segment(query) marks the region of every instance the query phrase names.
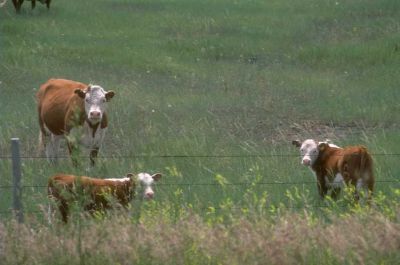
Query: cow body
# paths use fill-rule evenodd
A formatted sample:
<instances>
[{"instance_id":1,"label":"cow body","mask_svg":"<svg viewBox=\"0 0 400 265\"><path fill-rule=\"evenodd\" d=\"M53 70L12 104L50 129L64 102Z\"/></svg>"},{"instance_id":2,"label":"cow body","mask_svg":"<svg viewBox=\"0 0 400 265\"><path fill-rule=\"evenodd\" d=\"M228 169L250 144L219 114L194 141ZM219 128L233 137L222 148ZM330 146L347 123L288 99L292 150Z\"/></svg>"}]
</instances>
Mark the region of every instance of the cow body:
<instances>
[{"instance_id":1,"label":"cow body","mask_svg":"<svg viewBox=\"0 0 400 265\"><path fill-rule=\"evenodd\" d=\"M20 11L20 9L24 1L25 0L12 0L13 3L17 13L21 12ZM49 9L51 0L37 0L43 4L46 4L47 8L48 9ZM32 9L34 9L36 5L36 0L29 0L27 1L31 1L31 5Z\"/></svg>"},{"instance_id":2,"label":"cow body","mask_svg":"<svg viewBox=\"0 0 400 265\"><path fill-rule=\"evenodd\" d=\"M86 176L78 177L74 175L62 174L55 175L49 178L48 183L48 194L49 198L54 200L57 204L62 217L63 222L67 222L71 203L81 201L83 209L90 212L106 210L112 208L113 200L126 209L133 198L138 187L142 187L144 191L141 196L146 199L152 199L154 195L152 187L153 183L161 178L161 174L159 173L152 175L146 173L142 173L135 175L130 173L124 178L102 179L91 178Z\"/></svg>"},{"instance_id":3,"label":"cow body","mask_svg":"<svg viewBox=\"0 0 400 265\"><path fill-rule=\"evenodd\" d=\"M40 131L40 143L41 149L45 149L46 155L49 160L53 162L57 161L57 154L61 139L66 136L69 153L72 154L76 152L78 141L90 149L90 158L92 165L102 142L108 125L107 115L105 109L106 104L114 95L113 91L106 92L102 87L94 85L87 85L76 81L61 79L51 79L42 85L37 93L38 111ZM78 128L83 129L83 132L79 132L77 140L75 135L71 133L72 129ZM75 166L78 161L72 157Z\"/></svg>"},{"instance_id":4,"label":"cow body","mask_svg":"<svg viewBox=\"0 0 400 265\"><path fill-rule=\"evenodd\" d=\"M302 164L310 168L315 174L317 181L319 194L322 198L326 196L329 190L331 190L331 198L336 199L339 194L343 184L355 186L355 199L358 200L360 188L364 188L367 192L369 198L371 197L374 189L373 163L372 158L365 146L353 146L342 148L327 142L318 142L312 139L308 139L303 142L297 141L292 142L295 146L299 147L302 158Z\"/></svg>"}]
</instances>

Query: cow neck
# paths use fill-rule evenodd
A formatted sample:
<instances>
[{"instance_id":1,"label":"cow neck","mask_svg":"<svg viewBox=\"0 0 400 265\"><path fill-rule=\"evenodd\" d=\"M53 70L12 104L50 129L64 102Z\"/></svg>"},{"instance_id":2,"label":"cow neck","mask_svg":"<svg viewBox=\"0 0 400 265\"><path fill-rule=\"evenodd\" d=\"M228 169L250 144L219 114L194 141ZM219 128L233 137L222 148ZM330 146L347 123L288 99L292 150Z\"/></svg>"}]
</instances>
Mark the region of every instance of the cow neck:
<instances>
[{"instance_id":1,"label":"cow neck","mask_svg":"<svg viewBox=\"0 0 400 265\"><path fill-rule=\"evenodd\" d=\"M322 166L324 161L323 162L324 158L323 160L323 154L319 153L317 158L311 166L312 169L316 172L320 172L322 170Z\"/></svg>"},{"instance_id":2,"label":"cow neck","mask_svg":"<svg viewBox=\"0 0 400 265\"><path fill-rule=\"evenodd\" d=\"M100 128L103 129L107 126L107 119L104 113L101 121L95 124L92 124L88 118L87 119L87 115L85 115L85 121L92 130L92 137L95 137L95 134L100 124Z\"/></svg>"},{"instance_id":3,"label":"cow neck","mask_svg":"<svg viewBox=\"0 0 400 265\"><path fill-rule=\"evenodd\" d=\"M329 157L336 154L337 152L336 148L330 148L327 150L325 150L319 153L317 158L314 162L312 166L311 166L314 171L319 172L324 170L325 164Z\"/></svg>"}]
</instances>

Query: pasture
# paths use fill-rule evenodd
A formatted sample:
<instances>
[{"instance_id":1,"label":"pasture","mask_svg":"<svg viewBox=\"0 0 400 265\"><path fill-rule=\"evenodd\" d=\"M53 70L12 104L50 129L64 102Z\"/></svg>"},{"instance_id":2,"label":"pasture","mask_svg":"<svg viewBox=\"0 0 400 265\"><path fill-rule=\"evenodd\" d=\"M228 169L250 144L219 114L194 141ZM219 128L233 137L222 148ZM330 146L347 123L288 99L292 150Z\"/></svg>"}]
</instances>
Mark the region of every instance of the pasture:
<instances>
[{"instance_id":1,"label":"pasture","mask_svg":"<svg viewBox=\"0 0 400 265\"><path fill-rule=\"evenodd\" d=\"M387 217L393 223L392 236L399 235L400 141L400 73L400 2L396 0L349 0L345 1L317 0L292 1L164 0L107 0L61 1L53 0L49 11L39 3L33 11L26 2L17 16L10 0L0 11L0 222L10 220L11 189L7 188L11 183L10 138L19 137L21 141L24 209L28 220L34 219L34 226L45 227L42 209L47 202L45 185L49 176L59 172L91 176L120 177L129 172L163 172L163 178L155 188L155 200L143 206L142 222L150 220L150 227L140 227L139 232L152 228L167 230L160 240L167 240L169 232L179 231L177 223L182 221L185 232L196 223L199 233L223 233L224 229L234 229L240 223L255 227L251 235L271 224L285 230L285 222L292 219L299 220L304 211L312 216L308 220L323 230L327 223L339 224L339 216L345 215L356 223L366 217L366 228ZM116 93L108 108L110 125L96 167L89 169L88 152L82 153L83 167L73 168L64 143L60 146L63 157L57 166L49 165L37 152L39 132L35 95L40 85L52 77L65 78L99 85ZM301 165L298 150L291 145L292 140L306 138L329 139L341 146L361 144L368 146L375 162L376 194L381 203L370 221L363 210L352 208L344 198L337 203L319 201L315 181L310 171ZM229 246L226 253L203 252L202 247L187 249L183 242L180 250L188 254L187 260L173 259L161 250L155 260L135 259L140 264L224 264L235 246ZM394 261L400 257L388 247L387 252L377 250L376 261ZM317 250L311 248L300 260L307 264L319 262ZM240 256L229 264L262 263L262 258L251 260ZM323 257L335 264L342 263L328 248ZM271 264L293 263L289 250L283 261L271 259ZM85 259L100 265L102 253ZM132 222L116 218L115 222L124 226ZM89 220L94 229L101 230L101 224ZM3 223L3 233L12 227L13 223ZM67 231L67 238L73 238L73 224ZM119 230L110 220L104 220L104 224ZM82 264L82 256L78 253L71 254ZM67 263L59 253L55 253L61 264ZM150 252L146 248L137 250L138 255ZM358 259L350 255L349 264L357 263ZM221 223L232 227L214 228ZM180 230L182 237L193 238ZM140 240L142 234L135 234L135 239ZM249 212L257 216L246 218Z\"/></svg>"}]
</instances>

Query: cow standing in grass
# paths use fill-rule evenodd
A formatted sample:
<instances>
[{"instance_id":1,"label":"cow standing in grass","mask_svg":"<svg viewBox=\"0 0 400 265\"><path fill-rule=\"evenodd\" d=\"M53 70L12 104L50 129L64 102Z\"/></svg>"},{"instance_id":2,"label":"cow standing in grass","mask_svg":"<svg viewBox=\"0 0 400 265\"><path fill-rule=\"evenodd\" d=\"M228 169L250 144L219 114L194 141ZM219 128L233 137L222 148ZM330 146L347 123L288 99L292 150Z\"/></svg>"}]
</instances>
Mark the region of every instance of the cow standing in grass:
<instances>
[{"instance_id":1,"label":"cow standing in grass","mask_svg":"<svg viewBox=\"0 0 400 265\"><path fill-rule=\"evenodd\" d=\"M141 193L138 195L145 199L151 199L154 197L153 184L160 179L162 175L158 173L151 175L147 173L140 173L136 175L129 173L126 177L122 178L97 179L84 176L77 176L65 174L58 174L49 178L48 183L48 194L49 198L55 201L61 214L63 222L67 223L68 219L69 211L71 204L75 202L80 202L84 210L92 213L96 211L103 211L112 208L114 201L126 209L138 190ZM52 212L51 205L49 208L49 219Z\"/></svg>"},{"instance_id":2,"label":"cow standing in grass","mask_svg":"<svg viewBox=\"0 0 400 265\"><path fill-rule=\"evenodd\" d=\"M291 143L299 148L302 158L301 163L311 169L315 175L317 180L319 194L322 198L326 196L328 190L331 190L331 197L336 200L344 183L345 185L352 185L355 189L355 199L359 200L359 192L363 187L368 194L368 198L371 198L374 188L373 161L366 147L362 146L353 146L342 148L327 142L319 142L312 139L308 139L302 142L296 140Z\"/></svg>"},{"instance_id":3,"label":"cow standing in grass","mask_svg":"<svg viewBox=\"0 0 400 265\"><path fill-rule=\"evenodd\" d=\"M37 93L38 110L40 131L39 145L45 152L48 159L54 163L57 159L57 155L61 139L66 137L69 152L72 156L73 164L76 166L78 162L76 156L79 141L90 150L90 160L92 165L94 165L94 160L97 156L100 147L102 143L108 124L106 109L107 104L115 94L113 91L105 91L102 87L95 85L88 85L75 81L63 79L51 79L42 85ZM80 132L77 140L70 131L80 128L83 128L83 137Z\"/></svg>"}]
</instances>

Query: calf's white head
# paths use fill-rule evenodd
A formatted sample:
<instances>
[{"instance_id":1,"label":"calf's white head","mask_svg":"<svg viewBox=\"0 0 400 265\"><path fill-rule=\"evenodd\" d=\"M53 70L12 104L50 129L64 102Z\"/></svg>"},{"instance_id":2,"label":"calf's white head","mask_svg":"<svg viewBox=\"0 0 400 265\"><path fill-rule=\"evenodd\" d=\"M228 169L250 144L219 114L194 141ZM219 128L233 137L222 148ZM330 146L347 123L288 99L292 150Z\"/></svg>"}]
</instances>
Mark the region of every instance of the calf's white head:
<instances>
[{"instance_id":1,"label":"calf's white head","mask_svg":"<svg viewBox=\"0 0 400 265\"><path fill-rule=\"evenodd\" d=\"M154 196L154 192L152 187L154 183L155 182L159 180L162 176L162 174L158 173L151 175L147 173L139 173L137 176L138 182L139 180L139 185L142 189L143 192L142 195L144 199L152 199Z\"/></svg>"},{"instance_id":2,"label":"calf's white head","mask_svg":"<svg viewBox=\"0 0 400 265\"><path fill-rule=\"evenodd\" d=\"M298 140L296 140L292 141L292 144L299 148L300 148L301 159L301 163L306 166L312 166L318 157L320 151L326 146L337 148L341 148L336 145L332 143L329 139L324 140L326 141L319 142L313 139L308 139L302 142Z\"/></svg>"},{"instance_id":3,"label":"calf's white head","mask_svg":"<svg viewBox=\"0 0 400 265\"><path fill-rule=\"evenodd\" d=\"M115 95L114 91L110 91L106 92L101 86L94 85L90 85L85 89L77 89L74 91L80 98L84 99L85 111L87 118L91 124L96 124L100 122L106 109L106 102L110 101L113 96Z\"/></svg>"},{"instance_id":4,"label":"calf's white head","mask_svg":"<svg viewBox=\"0 0 400 265\"><path fill-rule=\"evenodd\" d=\"M312 166L317 158L319 153L318 147L319 143L316 141L312 139L308 139L302 142L298 140L296 140L292 141L292 144L299 148L300 148L301 162L303 165L308 166Z\"/></svg>"}]
</instances>

